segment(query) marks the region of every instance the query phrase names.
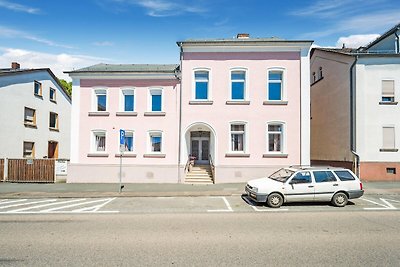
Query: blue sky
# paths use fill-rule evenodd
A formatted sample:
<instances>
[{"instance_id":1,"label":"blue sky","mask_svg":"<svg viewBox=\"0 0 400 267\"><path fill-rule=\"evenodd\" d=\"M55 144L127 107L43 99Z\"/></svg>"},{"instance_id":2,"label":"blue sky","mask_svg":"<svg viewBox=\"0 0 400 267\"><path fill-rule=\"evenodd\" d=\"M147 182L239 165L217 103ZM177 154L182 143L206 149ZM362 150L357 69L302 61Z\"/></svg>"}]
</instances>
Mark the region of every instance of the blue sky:
<instances>
[{"instance_id":1,"label":"blue sky","mask_svg":"<svg viewBox=\"0 0 400 267\"><path fill-rule=\"evenodd\" d=\"M400 22L400 8L396 0L282 0L278 1L266 0L249 0L245 1L227 0L71 0L0 0L0 67L8 67L11 61L18 61L24 68L49 67L59 76L65 77L61 71L80 68L101 62L108 63L178 63L180 53L175 41L193 38L231 38L240 32L248 33L253 37L269 37L274 36L286 39L299 39L314 40L317 46L340 46L344 42L349 46L356 46L367 43Z\"/></svg>"}]
</instances>

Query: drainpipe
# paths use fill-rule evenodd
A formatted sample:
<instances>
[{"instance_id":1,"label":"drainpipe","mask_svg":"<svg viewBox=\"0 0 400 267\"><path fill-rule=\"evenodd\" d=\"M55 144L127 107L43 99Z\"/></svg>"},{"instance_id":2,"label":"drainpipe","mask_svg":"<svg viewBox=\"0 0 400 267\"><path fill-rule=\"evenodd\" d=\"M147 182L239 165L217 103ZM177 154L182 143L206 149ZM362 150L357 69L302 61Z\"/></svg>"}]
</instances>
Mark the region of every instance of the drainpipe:
<instances>
[{"instance_id":1,"label":"drainpipe","mask_svg":"<svg viewBox=\"0 0 400 267\"><path fill-rule=\"evenodd\" d=\"M356 81L355 77L353 80L353 73L355 76L355 72L353 71L358 59L358 58L357 54L353 63L350 68L350 135L351 133L350 140L350 147L351 151L355 158L355 171L357 176L359 177L360 173L359 169L360 163L360 156L357 154L356 149L356 129L355 125L356 121L355 112L356 104L355 99L356 101L355 90Z\"/></svg>"},{"instance_id":2,"label":"drainpipe","mask_svg":"<svg viewBox=\"0 0 400 267\"><path fill-rule=\"evenodd\" d=\"M398 55L400 52L400 43L399 34L398 36L397 31L394 32L394 33L396 37L396 51L395 51ZM400 28L396 29L399 30Z\"/></svg>"},{"instance_id":3,"label":"drainpipe","mask_svg":"<svg viewBox=\"0 0 400 267\"><path fill-rule=\"evenodd\" d=\"M181 131L182 117L182 77L178 77L180 76L176 74L175 77L179 80L180 84L179 89L179 113L178 132L178 163L177 167L178 173L178 183L181 183L180 160L181 162L181 135L182 129ZM183 52L182 43L179 43L180 49L180 74L182 74L182 64Z\"/></svg>"}]
</instances>

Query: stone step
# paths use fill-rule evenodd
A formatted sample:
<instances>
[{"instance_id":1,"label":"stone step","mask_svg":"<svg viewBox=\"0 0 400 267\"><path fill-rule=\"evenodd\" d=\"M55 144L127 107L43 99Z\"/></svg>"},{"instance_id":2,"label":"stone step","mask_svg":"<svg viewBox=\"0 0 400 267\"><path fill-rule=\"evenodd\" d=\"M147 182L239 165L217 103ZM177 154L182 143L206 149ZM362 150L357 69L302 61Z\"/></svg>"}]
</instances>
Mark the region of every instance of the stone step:
<instances>
[{"instance_id":1,"label":"stone step","mask_svg":"<svg viewBox=\"0 0 400 267\"><path fill-rule=\"evenodd\" d=\"M213 183L212 179L187 179L186 177L185 182L185 183L194 184L213 184Z\"/></svg>"}]
</instances>

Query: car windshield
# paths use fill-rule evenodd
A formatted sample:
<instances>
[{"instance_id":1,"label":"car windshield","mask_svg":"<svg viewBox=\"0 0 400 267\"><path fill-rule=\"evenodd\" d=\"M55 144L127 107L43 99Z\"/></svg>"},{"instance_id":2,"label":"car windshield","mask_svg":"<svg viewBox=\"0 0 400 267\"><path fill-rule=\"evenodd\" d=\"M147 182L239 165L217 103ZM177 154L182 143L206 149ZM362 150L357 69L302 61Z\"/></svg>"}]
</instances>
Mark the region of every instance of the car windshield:
<instances>
[{"instance_id":1,"label":"car windshield","mask_svg":"<svg viewBox=\"0 0 400 267\"><path fill-rule=\"evenodd\" d=\"M289 169L286 169L282 168L277 171L269 176L269 178L283 183L287 181L294 173L295 172Z\"/></svg>"}]
</instances>

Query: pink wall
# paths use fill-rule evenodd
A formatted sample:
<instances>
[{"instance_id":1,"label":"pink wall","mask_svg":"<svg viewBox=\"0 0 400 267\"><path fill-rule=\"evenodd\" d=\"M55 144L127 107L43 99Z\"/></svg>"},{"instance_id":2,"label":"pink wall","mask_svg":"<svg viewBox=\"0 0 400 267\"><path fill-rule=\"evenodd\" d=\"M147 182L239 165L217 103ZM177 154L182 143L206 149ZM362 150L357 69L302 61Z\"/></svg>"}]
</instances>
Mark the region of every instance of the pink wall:
<instances>
[{"instance_id":1,"label":"pink wall","mask_svg":"<svg viewBox=\"0 0 400 267\"><path fill-rule=\"evenodd\" d=\"M80 115L79 144L79 163L84 164L90 163L97 164L118 164L120 159L114 155L119 152L119 129L133 130L135 133L134 147L135 145L136 158L123 158L124 164L176 164L178 152L178 107L179 87L176 80L131 80L127 79L121 80L116 79L114 80L105 79L101 80L86 80L82 79L80 91ZM116 113L119 109L120 88L128 86L135 89L136 107L137 116L117 116ZM165 116L144 116L144 112L148 112L148 87L164 88L163 97ZM163 152L167 156L164 158L144 158L143 155L147 153L148 130L159 130L163 131ZM98 87L107 88L108 108L109 116L89 116L88 114L92 109L93 87ZM104 158L102 157L86 157L90 153L91 137L91 131L95 129L107 130L106 143L106 149L109 156Z\"/></svg>"},{"instance_id":2,"label":"pink wall","mask_svg":"<svg viewBox=\"0 0 400 267\"><path fill-rule=\"evenodd\" d=\"M182 65L182 127L183 131L194 122L204 122L212 126L216 132L217 137L217 152L216 157L217 165L230 165L234 166L245 165L287 165L300 163L300 58L299 53L291 52L274 52L256 53L184 53ZM285 68L286 72L287 105L263 105L263 101L266 100L267 84L267 69L275 67ZM230 121L244 121L249 123L249 158L233 158L224 156L229 150L229 125ZM268 121L282 121L286 123L286 143L288 158L262 158L267 149L266 126ZM227 105L226 101L230 100L230 69L237 67L246 68L248 72L249 97L250 105ZM213 105L190 105L188 101L193 100L192 91L194 75L192 71L196 68L210 68L211 86Z\"/></svg>"}]
</instances>

